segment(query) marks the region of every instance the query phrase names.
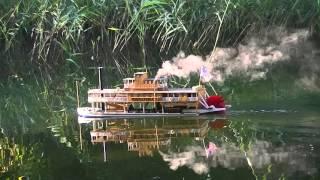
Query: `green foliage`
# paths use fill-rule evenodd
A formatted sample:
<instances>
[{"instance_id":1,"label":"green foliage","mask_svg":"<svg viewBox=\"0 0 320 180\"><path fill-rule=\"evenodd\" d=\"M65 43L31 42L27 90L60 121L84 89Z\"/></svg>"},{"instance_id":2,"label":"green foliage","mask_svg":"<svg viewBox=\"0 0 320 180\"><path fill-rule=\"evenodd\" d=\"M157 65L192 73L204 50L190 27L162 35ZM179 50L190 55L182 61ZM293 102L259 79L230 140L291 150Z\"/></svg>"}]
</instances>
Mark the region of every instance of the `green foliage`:
<instances>
[{"instance_id":1,"label":"green foliage","mask_svg":"<svg viewBox=\"0 0 320 180\"><path fill-rule=\"evenodd\" d=\"M270 25L279 25L297 27L312 27L315 32L319 32L319 13L320 5L318 1L284 0L277 1L241 0L232 0L227 8L227 1L221 0L201 0L197 1L175 0L118 0L97 0L93 1L79 0L5 0L0 2L0 38L4 45L2 52L7 59L15 58L12 54L24 48L28 55L26 61L35 61L41 64L47 64L51 65L56 61L61 63L68 59L71 63L82 60L87 60L91 55L100 59L104 59L111 56L124 59L128 62L132 56L142 58L143 65L151 62L146 62L146 56L161 52L169 53L171 51L176 53L179 49L190 50L206 54L213 49L214 42L221 46L238 42L251 28L263 28ZM140 55L131 55L127 53L137 49L137 43ZM150 45L157 50L149 53L148 45ZM16 63L14 59L9 63Z\"/></svg>"}]
</instances>

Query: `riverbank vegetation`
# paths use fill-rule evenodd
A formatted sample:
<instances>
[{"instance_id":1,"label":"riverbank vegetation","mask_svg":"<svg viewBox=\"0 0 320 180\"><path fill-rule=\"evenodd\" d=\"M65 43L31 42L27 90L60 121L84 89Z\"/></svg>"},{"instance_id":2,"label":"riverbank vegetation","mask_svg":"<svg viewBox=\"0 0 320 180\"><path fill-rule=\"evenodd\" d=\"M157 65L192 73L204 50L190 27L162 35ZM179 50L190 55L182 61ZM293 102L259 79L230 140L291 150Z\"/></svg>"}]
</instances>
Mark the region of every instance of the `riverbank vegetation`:
<instances>
[{"instance_id":1,"label":"riverbank vegetation","mask_svg":"<svg viewBox=\"0 0 320 180\"><path fill-rule=\"evenodd\" d=\"M125 71L130 67L159 65L161 60L170 59L180 50L201 55L207 55L213 50L214 46L235 46L248 33L257 32L262 28L277 26L282 26L290 28L309 28L312 33L318 35L320 26L320 1L286 0L275 1L243 0L202 0L196 1L174 0L122 0L118 1L110 0L97 0L91 1L77 0L4 0L0 2L0 36L1 76L5 77L27 69L28 73L30 67L38 71L38 67L47 74L54 74L67 67L67 71L75 71L81 67L103 65L113 65L119 71Z\"/></svg>"},{"instance_id":2,"label":"riverbank vegetation","mask_svg":"<svg viewBox=\"0 0 320 180\"><path fill-rule=\"evenodd\" d=\"M171 59L181 50L187 54L208 55L216 47L225 47L236 46L247 34L256 33L263 29L271 29L277 26L292 28L307 28L316 39L320 31L320 1L289 0L271 1L247 0L200 0L196 1L176 0L95 0L91 1L83 0L1 0L0 5L0 78L0 90L6 96L0 100L2 107L1 117L9 119L25 119L41 123L46 118L50 125L63 119L73 117L75 102L74 84L75 78L80 78L81 84L81 103L85 102L86 89L96 84L96 77L93 70L87 67L100 66L105 66L108 74L105 78L106 86L114 86L121 82L121 78L131 76L136 67L159 67L163 60ZM314 93L305 95L299 99L299 91L302 87L293 89L292 85L295 80L298 64L287 67L283 65L272 69L265 79L254 83L243 82L242 76L226 81L224 87L216 87L233 106L241 106L254 102L265 107L268 100L271 106L278 105L289 100L298 100L308 104L315 98ZM42 113L49 117L41 117Z\"/></svg>"}]
</instances>

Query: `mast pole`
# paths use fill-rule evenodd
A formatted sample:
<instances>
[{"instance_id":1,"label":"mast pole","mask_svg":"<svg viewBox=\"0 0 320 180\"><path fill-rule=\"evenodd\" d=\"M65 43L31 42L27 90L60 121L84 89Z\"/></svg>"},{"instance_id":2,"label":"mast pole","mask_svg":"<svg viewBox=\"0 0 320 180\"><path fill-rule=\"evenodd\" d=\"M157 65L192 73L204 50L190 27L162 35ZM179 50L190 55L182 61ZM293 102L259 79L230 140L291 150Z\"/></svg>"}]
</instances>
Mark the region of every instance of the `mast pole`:
<instances>
[{"instance_id":1,"label":"mast pole","mask_svg":"<svg viewBox=\"0 0 320 180\"><path fill-rule=\"evenodd\" d=\"M101 91L103 90L103 86L102 75L102 68L104 67L98 67L99 82L99 87ZM101 108L104 112L105 110L105 103L102 102L101 104ZM105 95L101 94L101 98L102 97Z\"/></svg>"},{"instance_id":2,"label":"mast pole","mask_svg":"<svg viewBox=\"0 0 320 180\"><path fill-rule=\"evenodd\" d=\"M102 77L102 68L104 67L98 67L98 71L99 81L99 86L100 90L103 90L103 86Z\"/></svg>"},{"instance_id":3,"label":"mast pole","mask_svg":"<svg viewBox=\"0 0 320 180\"><path fill-rule=\"evenodd\" d=\"M104 162L108 161L107 160L106 149L106 141L103 141L103 145L104 155Z\"/></svg>"},{"instance_id":4,"label":"mast pole","mask_svg":"<svg viewBox=\"0 0 320 180\"><path fill-rule=\"evenodd\" d=\"M76 80L76 90L77 102L77 106L79 109L80 105L79 94L79 82L80 81Z\"/></svg>"},{"instance_id":5,"label":"mast pole","mask_svg":"<svg viewBox=\"0 0 320 180\"><path fill-rule=\"evenodd\" d=\"M83 149L83 145L82 134L82 130L81 123L78 122L79 126L79 134L80 148L81 152ZM79 90L79 82L80 81L76 80L76 88L77 104L77 108L81 107L80 106Z\"/></svg>"}]
</instances>

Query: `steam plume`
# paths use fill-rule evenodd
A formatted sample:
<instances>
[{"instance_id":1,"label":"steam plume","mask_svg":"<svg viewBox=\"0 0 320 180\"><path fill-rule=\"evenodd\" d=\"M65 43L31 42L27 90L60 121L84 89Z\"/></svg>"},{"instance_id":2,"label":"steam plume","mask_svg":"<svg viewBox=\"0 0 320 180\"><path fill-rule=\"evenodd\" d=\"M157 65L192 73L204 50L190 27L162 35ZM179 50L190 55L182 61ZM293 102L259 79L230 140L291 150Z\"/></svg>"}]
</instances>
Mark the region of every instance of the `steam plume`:
<instances>
[{"instance_id":1,"label":"steam plume","mask_svg":"<svg viewBox=\"0 0 320 180\"><path fill-rule=\"evenodd\" d=\"M317 171L311 168L315 165L307 161L307 160L303 155L306 150L298 146L282 146L275 148L273 144L266 141L258 140L251 143L251 151L246 152L248 157L244 158L244 152L232 143L224 143L219 146L219 150L212 155L214 156L207 157L204 148L198 145L188 146L180 152L175 152L171 151L167 152L158 151L164 161L168 163L170 169L176 171L180 167L188 167L198 174L209 174L210 168L223 167L233 170L242 167L248 166L248 163L257 170L262 170L266 167L271 164L276 167L279 166L285 167L285 173L289 175L294 175L297 171L306 173L315 174ZM298 162L295 166L292 166L292 159Z\"/></svg>"},{"instance_id":2,"label":"steam plume","mask_svg":"<svg viewBox=\"0 0 320 180\"><path fill-rule=\"evenodd\" d=\"M189 76L192 73L199 73L201 67L205 66L210 75L205 81L223 82L226 78L237 75L243 75L251 80L255 80L264 78L269 69L270 65L282 61L286 61L299 58L301 55L306 53L303 49L304 46L311 46L311 49L314 49L308 39L310 33L306 30L298 30L290 31L278 26L277 28L269 29L254 35L248 36L235 48L216 48L215 52L210 56L203 57L194 55L190 55L186 56L183 52L181 52L171 60L166 61L162 64L162 68L157 73L156 77L172 75L185 78ZM316 74L312 73L307 76L303 76L301 81L312 88L319 87L315 84L318 78L314 78ZM316 72L317 68L320 69L320 65L316 66L312 66L312 72Z\"/></svg>"}]
</instances>

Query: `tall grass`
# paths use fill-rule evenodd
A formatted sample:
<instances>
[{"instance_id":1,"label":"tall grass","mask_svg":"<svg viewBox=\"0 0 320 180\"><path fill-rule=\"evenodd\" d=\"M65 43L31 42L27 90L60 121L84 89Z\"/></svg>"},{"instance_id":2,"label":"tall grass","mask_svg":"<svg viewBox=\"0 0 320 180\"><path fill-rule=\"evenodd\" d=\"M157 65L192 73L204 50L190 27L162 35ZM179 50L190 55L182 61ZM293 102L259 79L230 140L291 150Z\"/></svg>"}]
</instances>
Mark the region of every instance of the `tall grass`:
<instances>
[{"instance_id":1,"label":"tall grass","mask_svg":"<svg viewBox=\"0 0 320 180\"><path fill-rule=\"evenodd\" d=\"M320 3L316 1L288 0L272 1L248 0L231 0L229 5L227 0L200 0L196 1L178 0L96 0L92 1L80 0L2 0L0 4L0 38L2 43L1 54L12 64L16 63L16 53L22 51L26 56L24 61L32 62L39 65L51 66L55 64L68 63L76 64L87 63L88 59L94 59L99 63L121 61L127 63L131 62L143 65L149 64L154 55L159 60L159 53L163 58L168 53L175 53L180 50L191 51L202 54L212 51L215 44L220 46L231 45L238 42L242 36L254 28L261 28L272 25L279 25L297 27L310 27L318 34L320 25L319 20ZM130 60L135 57L139 60Z\"/></svg>"}]
</instances>

